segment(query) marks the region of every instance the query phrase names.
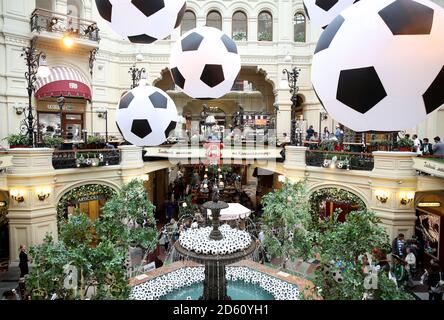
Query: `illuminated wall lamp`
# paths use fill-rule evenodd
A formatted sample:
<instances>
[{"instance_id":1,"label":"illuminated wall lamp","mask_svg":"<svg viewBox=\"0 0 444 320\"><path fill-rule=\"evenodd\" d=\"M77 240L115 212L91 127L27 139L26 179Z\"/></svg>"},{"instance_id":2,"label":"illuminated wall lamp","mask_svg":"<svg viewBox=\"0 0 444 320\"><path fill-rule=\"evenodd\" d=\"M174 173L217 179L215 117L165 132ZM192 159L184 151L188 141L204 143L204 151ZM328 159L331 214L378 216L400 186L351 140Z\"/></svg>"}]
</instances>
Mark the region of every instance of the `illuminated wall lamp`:
<instances>
[{"instance_id":1,"label":"illuminated wall lamp","mask_svg":"<svg viewBox=\"0 0 444 320\"><path fill-rule=\"evenodd\" d=\"M389 197L388 196L387 192L380 190L382 191L377 191L376 194L376 198L379 202L383 204L386 203L387 203Z\"/></svg>"},{"instance_id":2,"label":"illuminated wall lamp","mask_svg":"<svg viewBox=\"0 0 444 320\"><path fill-rule=\"evenodd\" d=\"M401 205L405 205L404 206L409 204L414 200L415 194L414 192L401 192L400 194L401 202L400 200Z\"/></svg>"},{"instance_id":3,"label":"illuminated wall lamp","mask_svg":"<svg viewBox=\"0 0 444 320\"><path fill-rule=\"evenodd\" d=\"M50 189L37 189L36 193L39 200L40 201L44 201L50 197Z\"/></svg>"},{"instance_id":4,"label":"illuminated wall lamp","mask_svg":"<svg viewBox=\"0 0 444 320\"><path fill-rule=\"evenodd\" d=\"M22 191L16 190L11 190L10 194L12 199L19 203L25 202L24 201L24 195Z\"/></svg>"}]
</instances>

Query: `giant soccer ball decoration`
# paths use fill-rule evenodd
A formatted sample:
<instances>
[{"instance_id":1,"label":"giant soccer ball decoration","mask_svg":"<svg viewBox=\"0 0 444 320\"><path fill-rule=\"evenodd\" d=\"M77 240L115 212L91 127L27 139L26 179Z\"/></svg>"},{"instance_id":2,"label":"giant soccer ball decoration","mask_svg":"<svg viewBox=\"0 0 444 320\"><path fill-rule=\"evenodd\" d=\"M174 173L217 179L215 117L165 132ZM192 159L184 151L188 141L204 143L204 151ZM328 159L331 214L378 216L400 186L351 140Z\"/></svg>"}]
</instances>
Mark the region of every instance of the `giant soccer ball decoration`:
<instances>
[{"instance_id":1,"label":"giant soccer ball decoration","mask_svg":"<svg viewBox=\"0 0 444 320\"><path fill-rule=\"evenodd\" d=\"M172 99L164 92L157 88L149 86L139 86L128 92L121 98L116 115L116 123L119 130L125 140L139 147L152 146L157 146L167 141L167 139L176 127L178 116L176 107Z\"/></svg>"},{"instance_id":2,"label":"giant soccer ball decoration","mask_svg":"<svg viewBox=\"0 0 444 320\"><path fill-rule=\"evenodd\" d=\"M332 22L321 35L315 51L312 66L312 80L314 88L322 104L334 119L356 131L398 131L414 127L444 103L444 42L442 37L444 33L444 9L428 0L372 0L361 1L347 9Z\"/></svg>"},{"instance_id":3,"label":"giant soccer ball decoration","mask_svg":"<svg viewBox=\"0 0 444 320\"><path fill-rule=\"evenodd\" d=\"M170 60L170 70L175 84L191 97L198 99L212 99L219 98L231 91L232 88L241 68L241 60L235 42L223 32L215 28L205 26L193 29L185 34L173 47Z\"/></svg>"},{"instance_id":4,"label":"giant soccer ball decoration","mask_svg":"<svg viewBox=\"0 0 444 320\"><path fill-rule=\"evenodd\" d=\"M130 42L135 43L149 44L167 37L179 26L186 10L186 0L96 0L97 9L102 18L106 20L111 28L120 35L128 38Z\"/></svg>"},{"instance_id":5,"label":"giant soccer ball decoration","mask_svg":"<svg viewBox=\"0 0 444 320\"><path fill-rule=\"evenodd\" d=\"M304 7L307 15L313 25L320 27L325 29L330 23L334 19L344 10L359 0L304 0Z\"/></svg>"}]
</instances>

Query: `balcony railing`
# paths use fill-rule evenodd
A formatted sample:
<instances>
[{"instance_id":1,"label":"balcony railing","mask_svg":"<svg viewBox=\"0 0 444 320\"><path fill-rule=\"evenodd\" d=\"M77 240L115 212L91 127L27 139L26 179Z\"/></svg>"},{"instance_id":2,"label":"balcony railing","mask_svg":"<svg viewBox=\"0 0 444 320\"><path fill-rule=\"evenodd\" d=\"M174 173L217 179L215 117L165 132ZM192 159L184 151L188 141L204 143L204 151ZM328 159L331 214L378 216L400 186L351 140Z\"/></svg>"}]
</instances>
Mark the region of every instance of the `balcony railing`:
<instances>
[{"instance_id":1,"label":"balcony railing","mask_svg":"<svg viewBox=\"0 0 444 320\"><path fill-rule=\"evenodd\" d=\"M82 19L79 18L42 9L35 9L31 17L31 31L36 31L39 33L43 31L64 35L69 34L73 37L77 37L77 38L96 42L100 42L99 30L96 22Z\"/></svg>"},{"instance_id":2,"label":"balcony railing","mask_svg":"<svg viewBox=\"0 0 444 320\"><path fill-rule=\"evenodd\" d=\"M53 155L53 166L56 170L61 169L95 167L110 166L115 165L119 165L121 161L121 151L118 149L99 149L97 150L86 150L64 151L55 151Z\"/></svg>"},{"instance_id":3,"label":"balcony railing","mask_svg":"<svg viewBox=\"0 0 444 320\"><path fill-rule=\"evenodd\" d=\"M329 151L313 150L308 150L306 154L306 165L311 166L329 168L333 168L343 170L351 170L372 171L374 168L374 159L372 154L366 153L342 152Z\"/></svg>"}]
</instances>

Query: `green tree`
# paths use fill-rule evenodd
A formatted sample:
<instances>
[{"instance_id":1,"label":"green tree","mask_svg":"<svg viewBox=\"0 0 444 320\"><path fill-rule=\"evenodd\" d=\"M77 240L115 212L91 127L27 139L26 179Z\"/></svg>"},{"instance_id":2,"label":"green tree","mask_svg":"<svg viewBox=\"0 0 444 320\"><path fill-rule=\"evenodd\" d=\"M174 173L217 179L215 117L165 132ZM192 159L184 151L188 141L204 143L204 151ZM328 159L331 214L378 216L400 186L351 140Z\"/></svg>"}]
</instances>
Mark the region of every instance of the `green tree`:
<instances>
[{"instance_id":1,"label":"green tree","mask_svg":"<svg viewBox=\"0 0 444 320\"><path fill-rule=\"evenodd\" d=\"M313 219L313 215L319 215L312 210L318 210L319 206L309 206L304 181L293 184L286 182L281 189L266 195L263 200L264 214L262 221L262 227L265 237L265 245L269 254L284 261L297 258L311 258L320 260L320 268L316 270L313 282L323 299L332 300L345 300L362 299L365 293L373 295L373 299L389 300L406 299L412 298L409 294L397 288L395 283L389 279L385 272L379 272L377 289L366 289L365 285L368 274L364 273L363 265L360 257L365 254L370 255L374 248L389 250L389 239L374 213L362 207L357 211L349 213L345 222L338 222L339 211L331 217L323 220Z\"/></svg>"},{"instance_id":2,"label":"green tree","mask_svg":"<svg viewBox=\"0 0 444 320\"><path fill-rule=\"evenodd\" d=\"M93 222L85 214L78 212L59 224L59 241L55 243L51 236L47 236L41 245L32 247L30 251L30 256L34 263L26 283L28 289L33 299L49 299L55 292L60 299L127 299L130 291L127 271L124 265L130 246L140 246L146 250L146 255L155 250L157 243L157 234L153 212L154 207L148 199L142 182L136 180L122 187L121 191L107 202L99 219ZM74 268L76 274L71 278L78 280L72 287L66 285L68 267Z\"/></svg>"},{"instance_id":3,"label":"green tree","mask_svg":"<svg viewBox=\"0 0 444 320\"><path fill-rule=\"evenodd\" d=\"M103 208L100 218L95 225L97 236L99 241L108 241L120 247L128 253L129 247L141 247L145 252L143 260L145 260L148 254L152 253L157 248L158 234L156 227L156 223L153 212L155 207L149 200L142 180L133 180L122 187L121 191L107 202Z\"/></svg>"},{"instance_id":4,"label":"green tree","mask_svg":"<svg viewBox=\"0 0 444 320\"><path fill-rule=\"evenodd\" d=\"M285 182L282 188L266 195L263 198L264 213L261 222L261 228L265 235L264 247L266 247L269 254L282 260L282 267L285 268L288 261L299 257L307 258L312 255L311 240L312 234L307 230L310 220L307 197L303 181L295 184Z\"/></svg>"}]
</instances>

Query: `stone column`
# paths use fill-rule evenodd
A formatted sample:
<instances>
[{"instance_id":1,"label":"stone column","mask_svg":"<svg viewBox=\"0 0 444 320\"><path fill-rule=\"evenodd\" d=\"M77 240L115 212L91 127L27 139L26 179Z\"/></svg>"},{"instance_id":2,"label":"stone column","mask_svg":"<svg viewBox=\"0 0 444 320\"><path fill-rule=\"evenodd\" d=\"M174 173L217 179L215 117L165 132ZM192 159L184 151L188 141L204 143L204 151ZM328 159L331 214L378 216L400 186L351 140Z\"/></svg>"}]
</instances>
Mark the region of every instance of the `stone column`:
<instances>
[{"instance_id":1,"label":"stone column","mask_svg":"<svg viewBox=\"0 0 444 320\"><path fill-rule=\"evenodd\" d=\"M371 208L381 220L382 224L392 240L398 233L404 233L407 238L414 234L414 230L416 215L413 201L406 204L401 204L401 199L403 195L414 194L417 187L417 174L413 167L413 157L417 157L415 153L407 152L373 152L375 164L374 169L370 174L372 195L371 202ZM387 197L385 203L383 198Z\"/></svg>"},{"instance_id":2,"label":"stone column","mask_svg":"<svg viewBox=\"0 0 444 320\"><path fill-rule=\"evenodd\" d=\"M119 146L118 148L121 152L121 169L120 173L122 178L122 182L126 183L136 178L143 178L144 173L143 170L144 164L142 154L143 148L130 145L125 146Z\"/></svg>"},{"instance_id":3,"label":"stone column","mask_svg":"<svg viewBox=\"0 0 444 320\"><path fill-rule=\"evenodd\" d=\"M53 149L39 148L33 149L12 149L8 151L12 156L13 167L9 168L8 177L8 184L10 196L8 215L9 223L10 251L11 262L14 263L18 261L19 246L23 244L29 247L40 244L48 233L52 235L57 241L57 215L54 194L55 171L52 165L52 159Z\"/></svg>"},{"instance_id":4,"label":"stone column","mask_svg":"<svg viewBox=\"0 0 444 320\"><path fill-rule=\"evenodd\" d=\"M285 149L285 160L284 167L290 169L305 169L306 167L306 155L307 147L295 146L287 146Z\"/></svg>"}]
</instances>

